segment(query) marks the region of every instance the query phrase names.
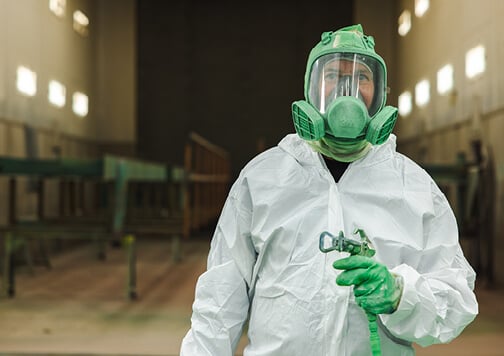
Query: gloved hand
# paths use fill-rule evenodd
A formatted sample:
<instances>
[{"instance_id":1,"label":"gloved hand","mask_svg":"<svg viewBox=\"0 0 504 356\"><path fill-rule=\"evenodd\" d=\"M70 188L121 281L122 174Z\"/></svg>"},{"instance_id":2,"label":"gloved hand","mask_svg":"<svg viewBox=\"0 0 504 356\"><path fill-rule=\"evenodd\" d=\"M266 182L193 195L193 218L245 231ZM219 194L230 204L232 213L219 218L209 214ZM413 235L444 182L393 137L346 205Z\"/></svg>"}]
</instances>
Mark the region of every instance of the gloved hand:
<instances>
[{"instance_id":1,"label":"gloved hand","mask_svg":"<svg viewBox=\"0 0 504 356\"><path fill-rule=\"evenodd\" d=\"M397 309L402 293L402 277L391 274L386 266L368 257L356 255L338 260L332 264L335 269L345 270L336 279L337 285L346 286L354 285L354 294L357 302L366 312L374 314L388 314L392 313Z\"/></svg>"}]
</instances>

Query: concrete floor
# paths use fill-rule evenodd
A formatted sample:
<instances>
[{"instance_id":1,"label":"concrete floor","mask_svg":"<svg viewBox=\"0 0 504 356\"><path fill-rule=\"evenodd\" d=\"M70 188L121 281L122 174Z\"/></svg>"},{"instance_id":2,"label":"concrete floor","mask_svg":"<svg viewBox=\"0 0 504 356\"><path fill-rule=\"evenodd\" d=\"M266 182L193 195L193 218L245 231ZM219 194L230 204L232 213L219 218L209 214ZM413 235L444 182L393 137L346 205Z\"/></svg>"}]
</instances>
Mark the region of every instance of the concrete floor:
<instances>
[{"instance_id":1,"label":"concrete floor","mask_svg":"<svg viewBox=\"0 0 504 356\"><path fill-rule=\"evenodd\" d=\"M125 298L126 269L124 252L120 249L109 249L106 262L96 261L92 246L81 246L53 256L51 260L54 267L50 270L38 265L33 276L25 269L20 269L17 274L17 296L13 299L0 298L0 356L13 355L110 355L178 355L181 340L190 326L190 317L195 282L205 268L209 242L207 237L183 242L183 261L175 265L170 259L170 242L159 240L140 240L138 248L138 300L131 302ZM493 290L478 288L477 293L480 304L480 315L455 341L447 345L438 345L427 348L417 348L417 355L443 356L458 355L504 355L504 290ZM238 349L242 350L246 342L244 337Z\"/></svg>"}]
</instances>

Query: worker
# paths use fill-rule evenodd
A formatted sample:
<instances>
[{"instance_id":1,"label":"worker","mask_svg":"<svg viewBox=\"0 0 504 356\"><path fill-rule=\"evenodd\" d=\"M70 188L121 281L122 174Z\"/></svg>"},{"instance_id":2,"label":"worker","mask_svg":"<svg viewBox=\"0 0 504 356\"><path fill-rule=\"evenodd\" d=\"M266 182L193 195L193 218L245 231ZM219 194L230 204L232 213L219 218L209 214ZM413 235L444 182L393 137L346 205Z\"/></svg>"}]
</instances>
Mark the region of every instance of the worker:
<instances>
[{"instance_id":1,"label":"worker","mask_svg":"<svg viewBox=\"0 0 504 356\"><path fill-rule=\"evenodd\" d=\"M181 356L195 355L232 356L245 329L247 337L244 356L289 356L326 355L349 356L372 355L368 317L375 314L382 355L414 355L413 342L422 346L451 342L479 313L474 291L475 273L465 258L459 243L456 219L447 200L430 176L414 162L396 151L396 137L392 132L397 116L397 109L386 105L387 75L385 63L375 51L373 37L365 35L361 25L355 25L322 34L321 40L310 52L305 75L305 99L291 104L296 134L289 134L274 147L258 155L244 167L230 191L212 239L206 271L199 277L196 287L191 326L181 344ZM319 249L319 236L325 231L352 237L355 231L365 231L375 256L354 256L335 250L323 254Z\"/></svg>"}]
</instances>

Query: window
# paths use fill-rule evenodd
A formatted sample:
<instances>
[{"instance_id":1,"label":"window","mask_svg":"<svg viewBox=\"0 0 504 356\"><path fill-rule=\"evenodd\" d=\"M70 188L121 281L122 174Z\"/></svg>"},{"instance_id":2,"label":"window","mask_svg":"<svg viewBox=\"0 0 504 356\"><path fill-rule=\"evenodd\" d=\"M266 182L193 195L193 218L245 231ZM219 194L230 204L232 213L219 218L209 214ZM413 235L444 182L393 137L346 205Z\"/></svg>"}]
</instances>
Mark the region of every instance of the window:
<instances>
[{"instance_id":1,"label":"window","mask_svg":"<svg viewBox=\"0 0 504 356\"><path fill-rule=\"evenodd\" d=\"M429 8L429 0L415 0L415 15L418 17L422 17Z\"/></svg>"},{"instance_id":2,"label":"window","mask_svg":"<svg viewBox=\"0 0 504 356\"><path fill-rule=\"evenodd\" d=\"M398 33L402 36L404 36L410 31L411 27L411 14L408 10L404 10L399 17L398 22Z\"/></svg>"},{"instance_id":3,"label":"window","mask_svg":"<svg viewBox=\"0 0 504 356\"><path fill-rule=\"evenodd\" d=\"M437 72L437 90L439 94L445 94L449 92L453 89L453 66L450 64L448 64L444 66Z\"/></svg>"},{"instance_id":4,"label":"window","mask_svg":"<svg viewBox=\"0 0 504 356\"><path fill-rule=\"evenodd\" d=\"M473 78L485 71L485 47L481 45L478 46L471 49L466 53L465 62L465 71L467 78Z\"/></svg>"},{"instance_id":5,"label":"window","mask_svg":"<svg viewBox=\"0 0 504 356\"><path fill-rule=\"evenodd\" d=\"M417 106L422 107L428 104L428 103L430 99L430 85L428 80L424 79L417 83L415 87L415 102Z\"/></svg>"},{"instance_id":6,"label":"window","mask_svg":"<svg viewBox=\"0 0 504 356\"><path fill-rule=\"evenodd\" d=\"M79 10L78 10L74 12L73 17L73 27L76 32L83 36L87 36L88 34L89 19L88 18L84 13Z\"/></svg>"},{"instance_id":7,"label":"window","mask_svg":"<svg viewBox=\"0 0 504 356\"><path fill-rule=\"evenodd\" d=\"M54 13L57 17L64 17L66 10L66 0L49 0L49 7L50 11Z\"/></svg>"},{"instance_id":8,"label":"window","mask_svg":"<svg viewBox=\"0 0 504 356\"><path fill-rule=\"evenodd\" d=\"M399 96L398 101L398 111L400 115L404 117L408 116L411 112L412 108L412 97L411 92L407 91L405 91Z\"/></svg>"},{"instance_id":9,"label":"window","mask_svg":"<svg viewBox=\"0 0 504 356\"><path fill-rule=\"evenodd\" d=\"M88 114L88 96L83 93L79 92L75 92L73 95L73 99L72 108L74 113L79 116L84 117Z\"/></svg>"},{"instance_id":10,"label":"window","mask_svg":"<svg viewBox=\"0 0 504 356\"><path fill-rule=\"evenodd\" d=\"M50 103L57 107L61 107L65 106L66 100L66 87L58 81L52 80L49 82L48 93L48 99Z\"/></svg>"},{"instance_id":11,"label":"window","mask_svg":"<svg viewBox=\"0 0 504 356\"><path fill-rule=\"evenodd\" d=\"M23 94L29 96L34 96L37 91L37 74L28 68L20 65L17 69L17 76L16 83L18 91Z\"/></svg>"}]
</instances>

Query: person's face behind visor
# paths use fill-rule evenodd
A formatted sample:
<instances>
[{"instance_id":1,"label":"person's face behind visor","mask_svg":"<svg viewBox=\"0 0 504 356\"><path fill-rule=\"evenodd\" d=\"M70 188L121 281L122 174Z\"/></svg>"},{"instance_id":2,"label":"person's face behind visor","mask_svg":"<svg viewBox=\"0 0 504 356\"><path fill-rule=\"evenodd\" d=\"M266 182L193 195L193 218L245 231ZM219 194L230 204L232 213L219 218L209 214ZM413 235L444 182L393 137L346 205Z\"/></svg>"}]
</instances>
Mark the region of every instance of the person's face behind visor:
<instances>
[{"instance_id":1,"label":"person's face behind visor","mask_svg":"<svg viewBox=\"0 0 504 356\"><path fill-rule=\"evenodd\" d=\"M309 102L318 110L322 113L326 113L329 106L336 98L343 96L353 96L363 101L371 117L376 114L380 107L382 102L383 96L377 95L377 89L383 87L383 80L384 76L379 65L375 59L371 57L362 55L346 53L336 53L323 56L316 60L312 67L309 85Z\"/></svg>"},{"instance_id":2,"label":"person's face behind visor","mask_svg":"<svg viewBox=\"0 0 504 356\"><path fill-rule=\"evenodd\" d=\"M320 78L320 92L324 94L325 107L337 97L342 96L355 96L363 100L368 110L371 106L374 95L374 89L373 74L368 66L364 64L343 59L330 61L323 66L323 72Z\"/></svg>"}]
</instances>

